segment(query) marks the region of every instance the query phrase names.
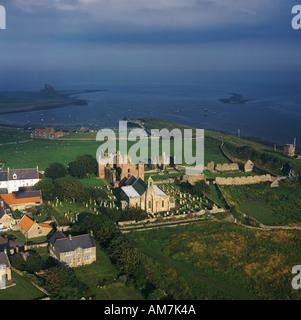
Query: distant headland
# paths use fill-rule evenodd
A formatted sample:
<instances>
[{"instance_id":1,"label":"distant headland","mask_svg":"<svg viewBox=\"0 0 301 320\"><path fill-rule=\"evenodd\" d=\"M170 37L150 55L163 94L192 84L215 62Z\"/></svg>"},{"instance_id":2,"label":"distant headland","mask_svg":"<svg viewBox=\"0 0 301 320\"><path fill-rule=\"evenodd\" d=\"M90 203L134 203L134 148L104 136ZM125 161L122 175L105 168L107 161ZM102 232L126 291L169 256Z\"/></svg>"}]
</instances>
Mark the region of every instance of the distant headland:
<instances>
[{"instance_id":1,"label":"distant headland","mask_svg":"<svg viewBox=\"0 0 301 320\"><path fill-rule=\"evenodd\" d=\"M70 105L79 105L83 106L88 105L88 101L71 97L71 95L101 91L102 90L75 90L63 91L59 92L54 89L50 84L45 84L44 89L37 91L10 91L0 92L0 114L14 113L31 111L40 110L46 109L57 108Z\"/></svg>"},{"instance_id":2,"label":"distant headland","mask_svg":"<svg viewBox=\"0 0 301 320\"><path fill-rule=\"evenodd\" d=\"M228 104L244 104L248 102L249 101L253 101L253 99L245 99L242 95L234 93L230 93L231 97L227 98L218 99L223 103Z\"/></svg>"}]
</instances>

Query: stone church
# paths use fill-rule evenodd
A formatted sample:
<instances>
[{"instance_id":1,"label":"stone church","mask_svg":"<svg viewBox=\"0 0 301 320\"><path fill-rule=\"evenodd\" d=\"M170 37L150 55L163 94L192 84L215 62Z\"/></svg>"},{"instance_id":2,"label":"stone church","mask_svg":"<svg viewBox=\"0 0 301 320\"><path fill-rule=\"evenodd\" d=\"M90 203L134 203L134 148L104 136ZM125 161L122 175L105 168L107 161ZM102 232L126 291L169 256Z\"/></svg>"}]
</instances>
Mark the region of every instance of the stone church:
<instances>
[{"instance_id":1,"label":"stone church","mask_svg":"<svg viewBox=\"0 0 301 320\"><path fill-rule=\"evenodd\" d=\"M105 179L114 187L120 187L125 184L128 179L132 176L138 179L139 178L144 180L144 164L140 163L136 165L131 162L130 158L126 155L122 158L122 157L119 151L111 154L101 155L102 159L98 159L98 174L99 178ZM105 159L106 155L106 162L101 160Z\"/></svg>"},{"instance_id":2,"label":"stone church","mask_svg":"<svg viewBox=\"0 0 301 320\"><path fill-rule=\"evenodd\" d=\"M165 211L168 211L175 207L175 199L166 194L156 185L154 183L151 177L148 179L147 183L140 178L136 178L132 175L127 181L125 186L121 187L121 201L122 211L129 207L138 207L146 211L147 213L152 214Z\"/></svg>"}]
</instances>

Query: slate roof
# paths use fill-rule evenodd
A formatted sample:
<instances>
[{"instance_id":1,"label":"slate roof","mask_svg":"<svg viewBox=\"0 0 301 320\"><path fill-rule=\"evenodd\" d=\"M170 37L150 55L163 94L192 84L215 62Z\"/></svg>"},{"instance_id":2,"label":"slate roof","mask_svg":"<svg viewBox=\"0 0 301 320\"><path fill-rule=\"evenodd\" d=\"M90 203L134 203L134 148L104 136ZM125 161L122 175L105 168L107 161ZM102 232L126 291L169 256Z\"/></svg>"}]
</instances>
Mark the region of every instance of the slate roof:
<instances>
[{"instance_id":1,"label":"slate roof","mask_svg":"<svg viewBox=\"0 0 301 320\"><path fill-rule=\"evenodd\" d=\"M123 187L122 188L122 189L129 198L135 197L139 197L140 196L135 189L131 186L125 186Z\"/></svg>"},{"instance_id":2,"label":"slate roof","mask_svg":"<svg viewBox=\"0 0 301 320\"><path fill-rule=\"evenodd\" d=\"M157 185L153 185L155 192L159 195L166 195Z\"/></svg>"},{"instance_id":3,"label":"slate roof","mask_svg":"<svg viewBox=\"0 0 301 320\"><path fill-rule=\"evenodd\" d=\"M57 245L60 252L61 253L67 252L74 251L78 248L87 249L87 248L96 247L95 242L93 237L89 234L84 234L86 235L73 236L70 240L69 237L58 239L56 239L56 245Z\"/></svg>"},{"instance_id":4,"label":"slate roof","mask_svg":"<svg viewBox=\"0 0 301 320\"><path fill-rule=\"evenodd\" d=\"M55 245L56 240L59 239L66 238L66 237L61 231L57 230L52 236L49 240L49 242L53 245Z\"/></svg>"},{"instance_id":5,"label":"slate roof","mask_svg":"<svg viewBox=\"0 0 301 320\"><path fill-rule=\"evenodd\" d=\"M15 170L9 170L8 179L9 180L19 180L35 179L39 179L38 169L17 169ZM14 176L16 176L16 178L14 179Z\"/></svg>"},{"instance_id":6,"label":"slate roof","mask_svg":"<svg viewBox=\"0 0 301 320\"><path fill-rule=\"evenodd\" d=\"M0 181L7 181L7 172L0 172Z\"/></svg>"},{"instance_id":7,"label":"slate roof","mask_svg":"<svg viewBox=\"0 0 301 320\"><path fill-rule=\"evenodd\" d=\"M16 199L23 199L30 198L41 197L42 195L41 196L41 192L40 190L34 191L22 191L24 190L16 192L15 191L15 195Z\"/></svg>"},{"instance_id":8,"label":"slate roof","mask_svg":"<svg viewBox=\"0 0 301 320\"><path fill-rule=\"evenodd\" d=\"M5 267L10 267L10 264L8 259L7 254L3 253L5 252L0 252L0 265L4 264L5 265L7 266Z\"/></svg>"},{"instance_id":9,"label":"slate roof","mask_svg":"<svg viewBox=\"0 0 301 320\"><path fill-rule=\"evenodd\" d=\"M6 212L5 212L4 208L0 206L0 219L4 216Z\"/></svg>"},{"instance_id":10,"label":"slate roof","mask_svg":"<svg viewBox=\"0 0 301 320\"><path fill-rule=\"evenodd\" d=\"M140 178L138 178L132 185L132 186L140 196L144 194L146 192L147 188L147 184Z\"/></svg>"},{"instance_id":11,"label":"slate roof","mask_svg":"<svg viewBox=\"0 0 301 320\"><path fill-rule=\"evenodd\" d=\"M126 185L132 185L136 180L136 179L133 175L126 181Z\"/></svg>"}]
</instances>

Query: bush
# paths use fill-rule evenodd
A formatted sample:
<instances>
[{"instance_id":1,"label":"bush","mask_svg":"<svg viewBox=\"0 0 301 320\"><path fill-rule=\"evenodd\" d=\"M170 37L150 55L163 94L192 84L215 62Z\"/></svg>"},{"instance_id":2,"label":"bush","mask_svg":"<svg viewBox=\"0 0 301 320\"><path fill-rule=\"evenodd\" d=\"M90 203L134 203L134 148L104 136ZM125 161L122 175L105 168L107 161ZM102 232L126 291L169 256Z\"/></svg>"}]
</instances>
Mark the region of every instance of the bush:
<instances>
[{"instance_id":1,"label":"bush","mask_svg":"<svg viewBox=\"0 0 301 320\"><path fill-rule=\"evenodd\" d=\"M58 178L65 177L67 174L67 170L64 165L60 164L62 163L55 162L53 163L51 163L48 168L45 169L45 177L47 177L53 179L53 180Z\"/></svg>"}]
</instances>

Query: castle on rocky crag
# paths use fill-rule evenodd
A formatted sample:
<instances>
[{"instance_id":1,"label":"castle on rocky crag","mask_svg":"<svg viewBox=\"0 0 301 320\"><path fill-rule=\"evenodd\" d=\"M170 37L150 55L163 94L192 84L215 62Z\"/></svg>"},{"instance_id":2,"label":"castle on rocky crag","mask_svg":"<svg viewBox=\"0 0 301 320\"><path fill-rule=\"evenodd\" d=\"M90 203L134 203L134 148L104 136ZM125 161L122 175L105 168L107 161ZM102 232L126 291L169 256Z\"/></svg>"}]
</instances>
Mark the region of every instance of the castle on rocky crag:
<instances>
[{"instance_id":1,"label":"castle on rocky crag","mask_svg":"<svg viewBox=\"0 0 301 320\"><path fill-rule=\"evenodd\" d=\"M119 187L123 186L130 177L133 176L138 179L139 178L144 181L144 164L141 163L135 164L132 163L130 158L126 154L123 158L119 151L109 154L100 154L98 161L98 175L100 179L105 179L114 187Z\"/></svg>"}]
</instances>

